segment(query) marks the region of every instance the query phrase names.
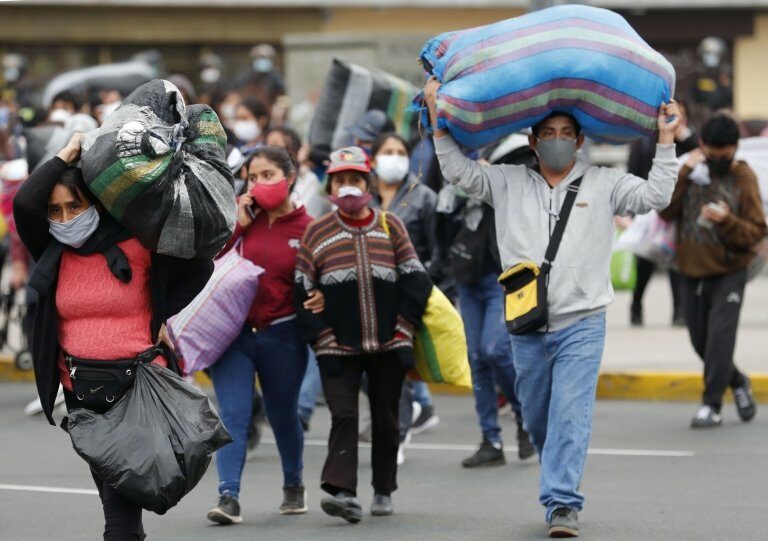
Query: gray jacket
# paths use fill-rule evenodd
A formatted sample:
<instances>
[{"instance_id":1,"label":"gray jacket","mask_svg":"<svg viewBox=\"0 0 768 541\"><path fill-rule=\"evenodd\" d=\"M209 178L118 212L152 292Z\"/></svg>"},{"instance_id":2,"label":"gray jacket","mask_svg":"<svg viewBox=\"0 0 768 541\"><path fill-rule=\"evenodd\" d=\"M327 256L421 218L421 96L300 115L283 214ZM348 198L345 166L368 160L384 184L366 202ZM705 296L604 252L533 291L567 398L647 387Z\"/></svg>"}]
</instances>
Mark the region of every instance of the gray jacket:
<instances>
[{"instance_id":1,"label":"gray jacket","mask_svg":"<svg viewBox=\"0 0 768 541\"><path fill-rule=\"evenodd\" d=\"M657 145L655 158L647 181L614 168L591 166L580 155L575 166L562 183L552 189L537 171L518 165L482 165L465 157L453 138L448 136L435 139L435 146L444 178L474 197L494 206L499 249L503 269L524 261L541 264L568 187L574 180L583 175L583 180L550 274L548 294L551 331L560 330L591 314L602 311L614 298L610 277L610 266L614 237L613 215L641 214L663 209L669 204L675 185L678 169L674 145Z\"/></svg>"},{"instance_id":2,"label":"gray jacket","mask_svg":"<svg viewBox=\"0 0 768 541\"><path fill-rule=\"evenodd\" d=\"M405 225L412 243L419 258L427 268L435 256L437 248L435 228L435 209L437 202L437 195L432 189L418 181L418 179L410 172L408 178L400 187L391 202L388 210L401 219ZM381 199L375 195L373 202L378 209L381 205Z\"/></svg>"}]
</instances>

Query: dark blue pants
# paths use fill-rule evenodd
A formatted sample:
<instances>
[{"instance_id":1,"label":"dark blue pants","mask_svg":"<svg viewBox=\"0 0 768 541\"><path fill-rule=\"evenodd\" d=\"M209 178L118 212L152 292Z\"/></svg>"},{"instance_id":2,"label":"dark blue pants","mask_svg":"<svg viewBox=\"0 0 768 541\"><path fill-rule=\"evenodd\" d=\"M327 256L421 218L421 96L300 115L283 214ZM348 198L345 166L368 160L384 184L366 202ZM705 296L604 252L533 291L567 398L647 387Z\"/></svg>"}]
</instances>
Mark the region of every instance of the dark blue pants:
<instances>
[{"instance_id":1,"label":"dark blue pants","mask_svg":"<svg viewBox=\"0 0 768 541\"><path fill-rule=\"evenodd\" d=\"M299 421L297 409L299 392L307 363L307 346L300 336L297 324L295 320L277 324L255 333L247 327L210 370L219 405L219 414L233 439L232 443L216 452L216 461L219 478L219 493L239 498L240 480L246 457L248 429L251 417L254 392L254 375L258 373L267 417L274 433L282 464L285 485L302 485L303 455L303 432Z\"/></svg>"}]
</instances>

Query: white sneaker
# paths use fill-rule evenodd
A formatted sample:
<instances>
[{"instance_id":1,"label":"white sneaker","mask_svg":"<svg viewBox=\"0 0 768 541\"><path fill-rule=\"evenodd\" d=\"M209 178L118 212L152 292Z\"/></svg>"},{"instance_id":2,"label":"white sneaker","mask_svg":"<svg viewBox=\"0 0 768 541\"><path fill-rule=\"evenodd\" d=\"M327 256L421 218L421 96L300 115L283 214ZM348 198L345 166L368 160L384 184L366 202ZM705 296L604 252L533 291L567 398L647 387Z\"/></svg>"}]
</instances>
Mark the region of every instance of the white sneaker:
<instances>
[{"instance_id":1,"label":"white sneaker","mask_svg":"<svg viewBox=\"0 0 768 541\"><path fill-rule=\"evenodd\" d=\"M25 406L24 411L26 415L31 416L39 414L43 411L42 405L39 397L37 397L34 399ZM63 404L65 400L62 386L59 386L58 391L54 403L54 408Z\"/></svg>"},{"instance_id":2,"label":"white sneaker","mask_svg":"<svg viewBox=\"0 0 768 541\"><path fill-rule=\"evenodd\" d=\"M696 413L691 422L691 428L708 428L718 426L722 424L722 415L714 410L711 406L703 404L697 409Z\"/></svg>"},{"instance_id":3,"label":"white sneaker","mask_svg":"<svg viewBox=\"0 0 768 541\"><path fill-rule=\"evenodd\" d=\"M420 403L413 400L412 405L412 412L411 425L413 425L417 420L420 416L422 411L422 407Z\"/></svg>"}]
</instances>

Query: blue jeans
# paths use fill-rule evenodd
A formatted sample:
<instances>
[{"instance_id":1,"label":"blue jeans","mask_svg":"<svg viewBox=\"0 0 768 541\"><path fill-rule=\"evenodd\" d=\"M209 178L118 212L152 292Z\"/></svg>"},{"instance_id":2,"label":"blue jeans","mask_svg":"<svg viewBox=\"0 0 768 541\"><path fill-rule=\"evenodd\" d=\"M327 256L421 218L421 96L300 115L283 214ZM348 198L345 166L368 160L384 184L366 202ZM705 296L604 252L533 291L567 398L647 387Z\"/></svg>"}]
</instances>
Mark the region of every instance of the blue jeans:
<instances>
[{"instance_id":1,"label":"blue jeans","mask_svg":"<svg viewBox=\"0 0 768 541\"><path fill-rule=\"evenodd\" d=\"M246 456L248 430L251 416L255 373L259 375L267 418L273 430L281 460L285 486L302 484L303 460L303 432L298 418L297 407L300 385L307 366L307 344L301 339L297 322L292 321L276 324L254 334L248 326L216 363L209 369L219 405L219 413L234 442L216 451L216 461L219 478L219 492L238 499L241 478Z\"/></svg>"},{"instance_id":2,"label":"blue jeans","mask_svg":"<svg viewBox=\"0 0 768 541\"><path fill-rule=\"evenodd\" d=\"M409 383L411 387L413 400L417 402L424 408L432 405L432 398L428 387L426 383L419 381L414 381Z\"/></svg>"},{"instance_id":3,"label":"blue jeans","mask_svg":"<svg viewBox=\"0 0 768 541\"><path fill-rule=\"evenodd\" d=\"M308 422L312 415L316 406L318 397L322 389L318 364L313 350L308 347L308 364L301 385L298 401L298 415Z\"/></svg>"},{"instance_id":4,"label":"blue jeans","mask_svg":"<svg viewBox=\"0 0 768 541\"><path fill-rule=\"evenodd\" d=\"M581 511L585 497L578 491L582 478L592 425L592 419L599 368L604 348L606 325L605 312L584 318L570 327L550 333L533 333L511 337L517 378L516 391L521 402L524 425L538 453L541 464L540 501L546 508L546 520L550 518L552 511L558 507L567 507Z\"/></svg>"},{"instance_id":5,"label":"blue jeans","mask_svg":"<svg viewBox=\"0 0 768 541\"><path fill-rule=\"evenodd\" d=\"M495 274L487 274L476 284L457 284L460 308L465 327L469 357L471 367L476 410L484 438L495 444L501 444L501 429L498 422L498 415L496 385L497 383L516 413L520 413L520 405L516 397L515 387L516 377L509 337L503 317L503 307L504 297L502 287L497 283Z\"/></svg>"}]
</instances>

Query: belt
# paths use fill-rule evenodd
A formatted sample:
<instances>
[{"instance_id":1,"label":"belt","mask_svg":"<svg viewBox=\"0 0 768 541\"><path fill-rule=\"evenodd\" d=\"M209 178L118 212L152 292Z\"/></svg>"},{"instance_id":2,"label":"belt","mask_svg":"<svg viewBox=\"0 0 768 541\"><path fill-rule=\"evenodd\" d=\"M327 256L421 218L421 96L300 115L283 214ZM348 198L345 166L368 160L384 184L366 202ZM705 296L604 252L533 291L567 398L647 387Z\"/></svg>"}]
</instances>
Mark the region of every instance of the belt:
<instances>
[{"instance_id":1,"label":"belt","mask_svg":"<svg viewBox=\"0 0 768 541\"><path fill-rule=\"evenodd\" d=\"M255 326L251 326L250 331L254 334L264 330L269 327L282 323L294 320L298 317L295 313L291 315L287 316L276 319L271 322L266 326L261 328L261 329Z\"/></svg>"}]
</instances>

